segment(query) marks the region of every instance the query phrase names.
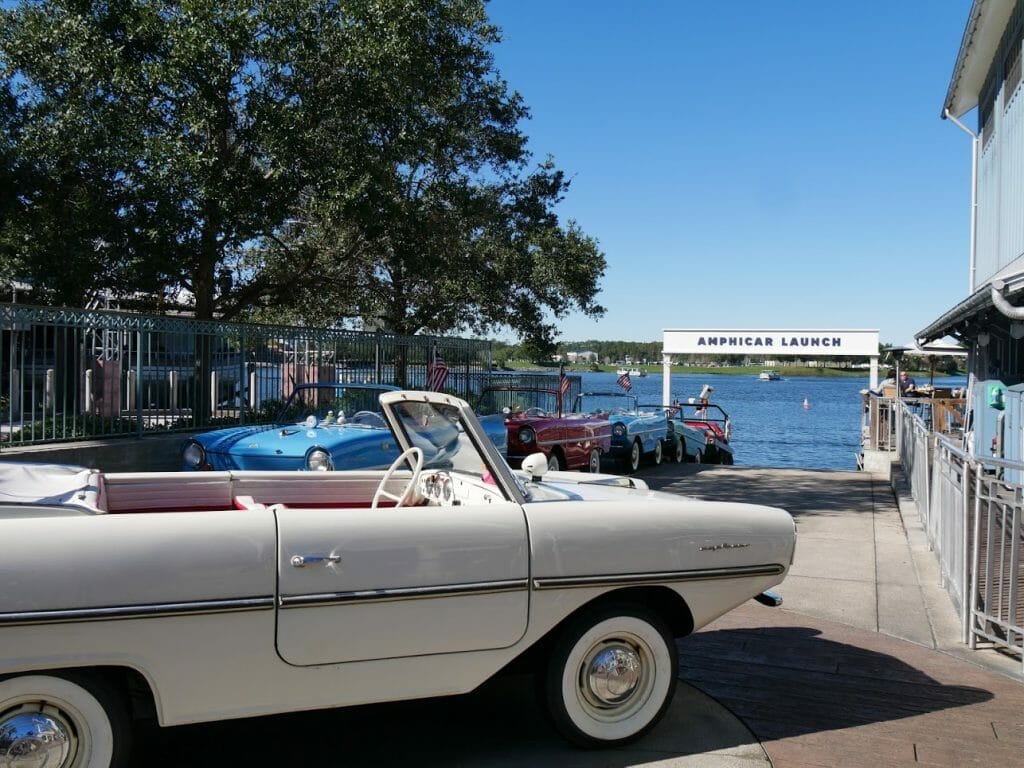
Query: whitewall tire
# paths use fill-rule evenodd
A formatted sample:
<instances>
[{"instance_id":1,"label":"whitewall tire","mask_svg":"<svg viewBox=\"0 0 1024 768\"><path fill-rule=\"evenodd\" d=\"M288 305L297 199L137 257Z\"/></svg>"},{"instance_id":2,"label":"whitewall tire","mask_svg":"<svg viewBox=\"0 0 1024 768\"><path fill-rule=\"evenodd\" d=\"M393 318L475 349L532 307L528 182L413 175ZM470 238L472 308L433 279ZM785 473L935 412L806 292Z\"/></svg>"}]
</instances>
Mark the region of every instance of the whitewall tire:
<instances>
[{"instance_id":1,"label":"whitewall tire","mask_svg":"<svg viewBox=\"0 0 1024 768\"><path fill-rule=\"evenodd\" d=\"M642 448L639 440L635 440L631 445L629 454L626 461L627 470L631 473L638 471L641 463L642 455Z\"/></svg>"},{"instance_id":2,"label":"whitewall tire","mask_svg":"<svg viewBox=\"0 0 1024 768\"><path fill-rule=\"evenodd\" d=\"M558 639L548 662L544 683L545 702L555 727L565 738L581 746L607 746L633 741L651 729L664 714L671 702L677 682L678 662L675 643L664 621L654 613L639 605L611 604L582 614L568 624Z\"/></svg>"},{"instance_id":3,"label":"whitewall tire","mask_svg":"<svg viewBox=\"0 0 1024 768\"><path fill-rule=\"evenodd\" d=\"M131 736L130 723L123 699L100 679L81 673L68 672L66 676L30 674L0 680L0 765L6 759L13 759L13 765L43 765L54 768L116 768L127 764ZM28 755L32 755L32 761L21 763Z\"/></svg>"}]
</instances>

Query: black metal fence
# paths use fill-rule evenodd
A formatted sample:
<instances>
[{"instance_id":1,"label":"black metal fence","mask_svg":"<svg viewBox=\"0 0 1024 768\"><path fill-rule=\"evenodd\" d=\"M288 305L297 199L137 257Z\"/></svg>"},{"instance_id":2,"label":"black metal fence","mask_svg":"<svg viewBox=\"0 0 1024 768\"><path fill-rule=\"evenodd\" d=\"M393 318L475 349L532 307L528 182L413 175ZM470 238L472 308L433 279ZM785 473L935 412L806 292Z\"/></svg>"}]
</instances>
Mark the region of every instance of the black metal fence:
<instances>
[{"instance_id":1,"label":"black metal fence","mask_svg":"<svg viewBox=\"0 0 1024 768\"><path fill-rule=\"evenodd\" d=\"M427 389L428 367L436 357L448 370L441 389L472 401L491 378L491 346L489 341L300 327L232 323L99 310L83 310L0 304L0 343L5 351L0 362L0 445L13 446L123 435L141 435L148 431L194 430L215 426L268 420L268 412L299 384L310 382L375 382L415 389Z\"/></svg>"}]
</instances>

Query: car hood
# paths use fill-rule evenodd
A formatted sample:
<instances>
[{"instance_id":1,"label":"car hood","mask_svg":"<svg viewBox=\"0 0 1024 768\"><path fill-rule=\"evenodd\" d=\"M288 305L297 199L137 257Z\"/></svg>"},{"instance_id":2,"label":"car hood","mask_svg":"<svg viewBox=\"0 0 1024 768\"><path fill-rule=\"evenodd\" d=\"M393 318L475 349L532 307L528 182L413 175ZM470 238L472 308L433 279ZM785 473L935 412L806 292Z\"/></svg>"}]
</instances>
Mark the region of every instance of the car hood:
<instances>
[{"instance_id":1,"label":"car hood","mask_svg":"<svg viewBox=\"0 0 1024 768\"><path fill-rule=\"evenodd\" d=\"M241 455L275 454L280 455L302 455L307 447L315 445L329 450L333 447L354 441L379 440L394 443L390 430L362 425L321 425L311 428L301 424L279 425L228 428L200 434L194 437L208 452Z\"/></svg>"}]
</instances>

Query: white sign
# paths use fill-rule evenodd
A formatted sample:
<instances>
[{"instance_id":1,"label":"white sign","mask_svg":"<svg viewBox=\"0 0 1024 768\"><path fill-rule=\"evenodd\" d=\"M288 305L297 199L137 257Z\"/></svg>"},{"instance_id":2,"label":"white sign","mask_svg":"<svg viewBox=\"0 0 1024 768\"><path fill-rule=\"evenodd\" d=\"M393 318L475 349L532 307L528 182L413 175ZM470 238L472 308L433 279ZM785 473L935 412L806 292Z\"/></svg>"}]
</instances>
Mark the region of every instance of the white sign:
<instances>
[{"instance_id":1,"label":"white sign","mask_svg":"<svg viewBox=\"0 0 1024 768\"><path fill-rule=\"evenodd\" d=\"M841 356L860 356L877 357L879 353L879 330L788 329L664 329L663 334L663 355L696 354L713 355L734 354L761 355L772 357L787 356L812 357Z\"/></svg>"}]
</instances>

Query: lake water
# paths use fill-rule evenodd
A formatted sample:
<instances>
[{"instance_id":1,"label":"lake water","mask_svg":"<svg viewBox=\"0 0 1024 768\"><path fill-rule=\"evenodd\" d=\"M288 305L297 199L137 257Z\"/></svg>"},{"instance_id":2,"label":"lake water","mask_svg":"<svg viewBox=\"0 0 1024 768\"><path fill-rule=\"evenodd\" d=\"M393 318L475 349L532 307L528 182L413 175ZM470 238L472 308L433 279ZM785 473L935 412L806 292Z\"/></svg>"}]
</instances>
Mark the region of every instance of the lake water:
<instances>
[{"instance_id":1,"label":"lake water","mask_svg":"<svg viewBox=\"0 0 1024 768\"><path fill-rule=\"evenodd\" d=\"M860 391L868 387L868 377L788 377L775 381L761 381L754 375L673 374L671 378L672 396L685 402L690 397L696 398L705 382L715 388L711 400L729 414L732 424L732 443L737 465L813 469L854 470L860 449L861 398ZM644 377L633 377L633 393L642 404L660 403L662 399L662 374L649 374ZM620 391L615 373L582 373L582 391ZM934 379L935 386L950 387L965 386L964 377L938 377ZM917 378L918 385L928 381Z\"/></svg>"}]
</instances>

